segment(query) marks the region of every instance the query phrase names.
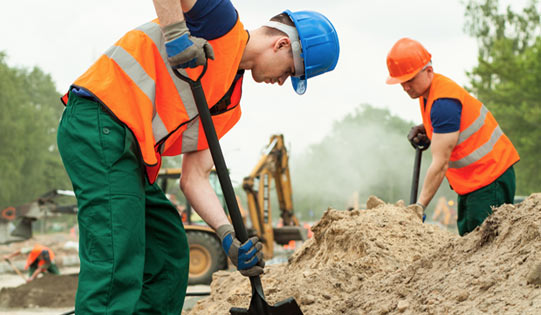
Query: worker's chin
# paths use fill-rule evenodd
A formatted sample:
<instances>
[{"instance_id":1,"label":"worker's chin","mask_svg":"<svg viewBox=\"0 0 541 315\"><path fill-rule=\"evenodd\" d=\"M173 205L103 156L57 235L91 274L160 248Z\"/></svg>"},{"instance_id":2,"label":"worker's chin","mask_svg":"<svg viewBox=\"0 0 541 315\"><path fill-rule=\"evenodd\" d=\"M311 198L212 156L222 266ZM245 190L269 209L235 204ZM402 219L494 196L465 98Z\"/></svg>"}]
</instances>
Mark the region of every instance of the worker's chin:
<instances>
[{"instance_id":1,"label":"worker's chin","mask_svg":"<svg viewBox=\"0 0 541 315\"><path fill-rule=\"evenodd\" d=\"M253 71L251 72L253 80L258 83L260 83L264 82L264 78L261 76L257 74L258 73Z\"/></svg>"},{"instance_id":2,"label":"worker's chin","mask_svg":"<svg viewBox=\"0 0 541 315\"><path fill-rule=\"evenodd\" d=\"M408 93L408 95L409 95L411 99L416 99L421 95L419 95L416 93Z\"/></svg>"}]
</instances>

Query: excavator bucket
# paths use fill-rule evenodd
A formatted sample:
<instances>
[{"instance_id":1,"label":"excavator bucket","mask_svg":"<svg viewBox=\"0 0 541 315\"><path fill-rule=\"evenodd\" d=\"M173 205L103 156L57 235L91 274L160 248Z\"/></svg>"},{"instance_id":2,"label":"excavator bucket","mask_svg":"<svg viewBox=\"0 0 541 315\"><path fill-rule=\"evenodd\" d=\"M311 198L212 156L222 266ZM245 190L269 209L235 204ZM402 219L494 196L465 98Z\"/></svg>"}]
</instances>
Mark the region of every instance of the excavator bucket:
<instances>
[{"instance_id":1,"label":"excavator bucket","mask_svg":"<svg viewBox=\"0 0 541 315\"><path fill-rule=\"evenodd\" d=\"M15 229L11 232L11 235L15 237L20 237L26 239L28 239L32 237L32 223L33 219L26 217L22 217L18 224L17 224Z\"/></svg>"},{"instance_id":2,"label":"excavator bucket","mask_svg":"<svg viewBox=\"0 0 541 315\"><path fill-rule=\"evenodd\" d=\"M248 309L234 307L230 309L230 314L233 315L304 315L300 308L296 302L293 298L288 298L272 306L269 305L265 300L259 293L258 291L253 292L251 301Z\"/></svg>"}]
</instances>

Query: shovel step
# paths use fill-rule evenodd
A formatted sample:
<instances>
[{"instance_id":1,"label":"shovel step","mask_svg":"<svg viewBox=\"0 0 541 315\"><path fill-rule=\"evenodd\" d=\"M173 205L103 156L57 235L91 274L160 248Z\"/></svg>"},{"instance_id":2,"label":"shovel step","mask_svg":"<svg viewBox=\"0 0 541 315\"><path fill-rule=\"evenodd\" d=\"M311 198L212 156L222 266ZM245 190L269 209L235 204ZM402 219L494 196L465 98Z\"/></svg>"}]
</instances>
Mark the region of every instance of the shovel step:
<instances>
[{"instance_id":1,"label":"shovel step","mask_svg":"<svg viewBox=\"0 0 541 315\"><path fill-rule=\"evenodd\" d=\"M268 303L264 300L260 300L261 303L259 307L264 310L257 310L258 307L254 301L254 298L252 298L249 309L241 308L234 307L230 309L230 314L233 315L303 315L303 313L298 305L294 299L291 297L279 302L273 306L268 305Z\"/></svg>"}]
</instances>

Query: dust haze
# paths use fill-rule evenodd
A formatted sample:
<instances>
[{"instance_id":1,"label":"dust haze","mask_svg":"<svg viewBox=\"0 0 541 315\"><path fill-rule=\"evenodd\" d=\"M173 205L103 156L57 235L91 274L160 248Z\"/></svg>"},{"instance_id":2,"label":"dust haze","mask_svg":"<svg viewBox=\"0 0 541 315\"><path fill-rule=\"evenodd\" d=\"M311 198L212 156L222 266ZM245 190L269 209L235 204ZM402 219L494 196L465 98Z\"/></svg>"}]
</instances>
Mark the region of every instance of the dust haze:
<instances>
[{"instance_id":1,"label":"dust haze","mask_svg":"<svg viewBox=\"0 0 541 315\"><path fill-rule=\"evenodd\" d=\"M348 115L341 121L335 122L333 129L322 141L309 147L307 151L292 159L292 178L296 211L305 219L317 219L328 207L342 209L363 207L369 195L377 195L387 202L394 202L401 199L409 203L414 157L414 150L405 137L413 124L391 115L388 111L364 105L353 114ZM428 150L424 154L422 169L425 170L430 162Z\"/></svg>"}]
</instances>

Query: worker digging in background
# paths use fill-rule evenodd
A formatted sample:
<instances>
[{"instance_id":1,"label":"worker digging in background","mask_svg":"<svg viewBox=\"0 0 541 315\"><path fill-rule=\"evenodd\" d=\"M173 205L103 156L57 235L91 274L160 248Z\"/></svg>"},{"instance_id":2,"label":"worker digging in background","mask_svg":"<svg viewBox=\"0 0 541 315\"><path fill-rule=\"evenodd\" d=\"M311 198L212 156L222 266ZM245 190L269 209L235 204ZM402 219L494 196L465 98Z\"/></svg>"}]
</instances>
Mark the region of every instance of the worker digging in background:
<instances>
[{"instance_id":1,"label":"worker digging in background","mask_svg":"<svg viewBox=\"0 0 541 315\"><path fill-rule=\"evenodd\" d=\"M54 252L50 249L44 246L39 244L35 244L33 248L29 247L24 247L10 254L3 257L4 260L9 260L14 257L28 254L26 264L24 269L29 271L28 276L30 277L25 281L30 282L37 278L39 274L46 272L57 275L60 274L59 270L54 261Z\"/></svg>"},{"instance_id":2,"label":"worker digging in background","mask_svg":"<svg viewBox=\"0 0 541 315\"><path fill-rule=\"evenodd\" d=\"M505 203L513 203L515 191L515 174L513 166L519 159L519 155L510 140L503 132L494 117L482 103L449 78L434 72L430 53L417 41L407 38L402 38L396 42L388 54L387 63L389 74L386 84L401 84L405 92L413 99L419 98L423 124L412 127L407 139L414 145L431 145L433 161L428 168L417 204L412 206L422 214L446 176L452 188L458 195L458 208L457 227L461 236L470 232L480 225L492 212L492 207L497 207Z\"/></svg>"},{"instance_id":3,"label":"worker digging in background","mask_svg":"<svg viewBox=\"0 0 541 315\"><path fill-rule=\"evenodd\" d=\"M183 155L180 186L191 205L208 224L216 230L229 257L244 276L257 275L263 272L262 246L256 237L240 243L208 179L213 163L189 84L175 77L170 67L176 67L182 74L196 79L208 58L208 68L201 81L218 136L222 137L240 118L240 103L244 70L250 70L254 81L283 84L290 76L295 91L300 94L305 92L307 79L335 69L339 54L338 36L330 21L320 13L309 11L292 12L287 10L273 18L263 26L249 32L244 29L237 12L229 0L153 0L158 19L142 25L127 33L108 50L80 77L75 81L62 99L66 106L58 130L58 147L78 201L78 220L80 232L80 270L75 309L76 314L99 313L131 314L140 313L177 314L181 312L187 287L189 266L189 248L180 215L155 182L163 156Z\"/></svg>"}]
</instances>

